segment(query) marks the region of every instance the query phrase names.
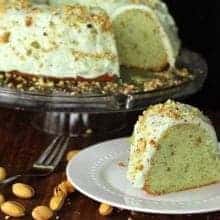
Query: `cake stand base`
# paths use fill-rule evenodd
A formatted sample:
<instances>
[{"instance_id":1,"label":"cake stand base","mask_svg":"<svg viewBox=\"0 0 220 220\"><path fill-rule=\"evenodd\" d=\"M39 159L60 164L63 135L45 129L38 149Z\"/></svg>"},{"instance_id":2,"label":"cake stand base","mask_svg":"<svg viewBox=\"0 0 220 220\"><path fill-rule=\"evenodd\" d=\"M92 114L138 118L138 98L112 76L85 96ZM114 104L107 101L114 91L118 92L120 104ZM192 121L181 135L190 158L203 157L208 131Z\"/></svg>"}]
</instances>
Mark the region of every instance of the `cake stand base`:
<instances>
[{"instance_id":1,"label":"cake stand base","mask_svg":"<svg viewBox=\"0 0 220 220\"><path fill-rule=\"evenodd\" d=\"M126 113L99 114L83 113L77 113L55 112L48 112L44 113L37 113L32 122L34 127L47 133L58 135L67 135L73 137L83 136L87 136L93 134L97 135L100 134L113 134L126 128ZM105 119L108 118L108 121ZM108 122L111 121L111 123Z\"/></svg>"}]
</instances>

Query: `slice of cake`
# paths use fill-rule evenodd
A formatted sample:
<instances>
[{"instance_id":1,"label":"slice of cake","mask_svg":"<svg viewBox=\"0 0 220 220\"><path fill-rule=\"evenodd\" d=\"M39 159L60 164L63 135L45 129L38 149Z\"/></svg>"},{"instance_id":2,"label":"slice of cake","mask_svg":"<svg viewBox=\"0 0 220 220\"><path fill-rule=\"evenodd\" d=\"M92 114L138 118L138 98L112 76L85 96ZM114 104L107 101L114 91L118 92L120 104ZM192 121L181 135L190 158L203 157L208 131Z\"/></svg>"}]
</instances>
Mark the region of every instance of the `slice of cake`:
<instances>
[{"instance_id":1,"label":"slice of cake","mask_svg":"<svg viewBox=\"0 0 220 220\"><path fill-rule=\"evenodd\" d=\"M78 5L57 7L42 4L36 5L29 4L29 1L19 1L12 0L1 2L0 23L0 71L5 72L16 72L21 74L42 76L60 78L69 78L98 79L105 76L109 78L119 76L119 63L115 40L113 35L111 22L107 14L102 9Z\"/></svg>"},{"instance_id":2,"label":"slice of cake","mask_svg":"<svg viewBox=\"0 0 220 220\"><path fill-rule=\"evenodd\" d=\"M127 176L129 180L135 187L140 188L152 194L161 194L194 188L210 184L220 181L220 161L218 143L215 131L208 118L203 115L197 108L184 104L172 101L168 101L164 104L159 104L148 108L139 119L135 126L132 139Z\"/></svg>"},{"instance_id":3,"label":"slice of cake","mask_svg":"<svg viewBox=\"0 0 220 220\"><path fill-rule=\"evenodd\" d=\"M113 27L120 59L120 64L128 67L132 67L144 69L152 71L161 71L170 67L174 66L176 58L179 52L180 44L175 23L166 6L162 1L156 0L110 0L106 1L100 0L49 0L50 4L72 4L79 3L83 5L90 5L103 8L109 15L113 23Z\"/></svg>"}]
</instances>

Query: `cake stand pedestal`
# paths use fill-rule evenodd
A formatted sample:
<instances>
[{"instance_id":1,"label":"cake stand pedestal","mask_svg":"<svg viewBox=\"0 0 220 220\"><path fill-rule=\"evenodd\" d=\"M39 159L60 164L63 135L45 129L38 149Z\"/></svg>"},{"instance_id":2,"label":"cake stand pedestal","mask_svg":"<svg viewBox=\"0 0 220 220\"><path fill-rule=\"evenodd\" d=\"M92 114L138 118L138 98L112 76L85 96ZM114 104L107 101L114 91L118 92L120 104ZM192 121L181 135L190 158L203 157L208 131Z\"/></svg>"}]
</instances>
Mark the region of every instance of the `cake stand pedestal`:
<instances>
[{"instance_id":1,"label":"cake stand pedestal","mask_svg":"<svg viewBox=\"0 0 220 220\"><path fill-rule=\"evenodd\" d=\"M77 113L55 112L46 112L44 113L37 113L32 121L32 125L36 128L42 130L47 133L59 135L67 135L73 137L84 136L88 136L94 133L97 134L105 134L107 133L111 135L120 131L126 127L126 119L127 113L119 113L121 114L114 113L110 114L102 113L95 114L91 113ZM106 123L106 118L110 119L111 123Z\"/></svg>"}]
</instances>

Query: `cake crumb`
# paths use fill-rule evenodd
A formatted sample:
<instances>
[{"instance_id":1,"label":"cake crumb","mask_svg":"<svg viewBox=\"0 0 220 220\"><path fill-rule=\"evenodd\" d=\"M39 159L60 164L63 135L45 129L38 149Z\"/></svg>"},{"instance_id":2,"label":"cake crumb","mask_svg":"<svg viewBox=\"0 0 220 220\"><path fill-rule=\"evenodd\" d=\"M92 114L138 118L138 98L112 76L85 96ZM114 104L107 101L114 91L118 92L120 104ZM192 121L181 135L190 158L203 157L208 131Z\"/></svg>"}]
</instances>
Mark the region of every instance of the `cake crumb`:
<instances>
[{"instance_id":1,"label":"cake crumb","mask_svg":"<svg viewBox=\"0 0 220 220\"><path fill-rule=\"evenodd\" d=\"M92 134L93 130L92 132L92 129L87 129L86 132L86 134Z\"/></svg>"},{"instance_id":2,"label":"cake crumb","mask_svg":"<svg viewBox=\"0 0 220 220\"><path fill-rule=\"evenodd\" d=\"M121 167L127 167L125 166L127 165L122 162L118 162L118 166Z\"/></svg>"},{"instance_id":3,"label":"cake crumb","mask_svg":"<svg viewBox=\"0 0 220 220\"><path fill-rule=\"evenodd\" d=\"M76 210L75 212L74 210L74 214L79 215L81 214L80 211Z\"/></svg>"},{"instance_id":4,"label":"cake crumb","mask_svg":"<svg viewBox=\"0 0 220 220\"><path fill-rule=\"evenodd\" d=\"M117 212L115 213L121 213L123 210L124 209L118 208L114 210Z\"/></svg>"},{"instance_id":5,"label":"cake crumb","mask_svg":"<svg viewBox=\"0 0 220 220\"><path fill-rule=\"evenodd\" d=\"M68 197L67 201L67 205L70 206L71 205L71 201Z\"/></svg>"},{"instance_id":6,"label":"cake crumb","mask_svg":"<svg viewBox=\"0 0 220 220\"><path fill-rule=\"evenodd\" d=\"M131 211L131 215L133 216L138 215L138 213L134 211Z\"/></svg>"},{"instance_id":7,"label":"cake crumb","mask_svg":"<svg viewBox=\"0 0 220 220\"><path fill-rule=\"evenodd\" d=\"M149 142L149 144L156 148L157 146L157 142L156 144L155 140L151 139Z\"/></svg>"}]
</instances>

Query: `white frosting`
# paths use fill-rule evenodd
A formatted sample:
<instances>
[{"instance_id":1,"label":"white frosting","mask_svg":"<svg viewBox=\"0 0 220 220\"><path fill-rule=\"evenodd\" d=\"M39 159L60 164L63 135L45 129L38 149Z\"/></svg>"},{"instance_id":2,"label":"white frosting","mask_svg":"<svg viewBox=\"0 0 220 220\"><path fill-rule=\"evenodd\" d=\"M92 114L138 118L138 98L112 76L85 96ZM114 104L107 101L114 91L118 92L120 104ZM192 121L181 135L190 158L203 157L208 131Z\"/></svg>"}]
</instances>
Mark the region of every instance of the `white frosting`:
<instances>
[{"instance_id":1,"label":"white frosting","mask_svg":"<svg viewBox=\"0 0 220 220\"><path fill-rule=\"evenodd\" d=\"M174 20L170 15L166 4L161 1L157 0L138 0L140 1L132 0L110 0L106 1L100 0L49 0L49 4L71 4L78 3L84 5L95 6L103 8L110 16L112 20L117 19L117 16L128 10L138 9L144 11L148 14L154 19L162 39L165 49L167 53L168 59L170 66L174 66L176 57L178 55L180 47L180 41L178 37L177 30Z\"/></svg>"},{"instance_id":2,"label":"white frosting","mask_svg":"<svg viewBox=\"0 0 220 220\"><path fill-rule=\"evenodd\" d=\"M197 117L191 116L193 115L188 114L181 119L174 119L174 118L158 114L150 114L146 116L142 122L138 121L135 126L133 136L133 143L131 146L129 163L127 176L130 181L135 187L139 188L143 188L145 182L147 177L147 174L150 168L152 159L157 151L155 144L159 143L160 138L161 138L166 130L176 125L183 124L195 124L206 130L209 134L211 138L216 144L218 147L218 143L215 131L213 127L210 123L208 118L201 114ZM132 155L137 147L137 142L142 138L149 141L146 144L146 151L142 154L141 164L144 166L142 170L133 170L135 163L132 159ZM187 105L182 105L182 107L187 108L192 108ZM217 150L216 148L212 150Z\"/></svg>"},{"instance_id":3,"label":"white frosting","mask_svg":"<svg viewBox=\"0 0 220 220\"><path fill-rule=\"evenodd\" d=\"M17 8L12 5L7 5L2 13L0 11L0 71L8 72L13 71L29 74L61 78L74 78L78 77L89 78L95 78L106 74L119 76L119 67L117 51L114 37L112 33L110 20L103 10L95 8L87 8L80 6L70 6L56 7L41 5L24 8Z\"/></svg>"},{"instance_id":4,"label":"white frosting","mask_svg":"<svg viewBox=\"0 0 220 220\"><path fill-rule=\"evenodd\" d=\"M106 1L102 0L49 0L49 4L53 5L64 4L73 4L78 3L84 5L90 6L99 7L103 8L110 16L114 13L119 9L124 6L126 6L132 4L147 4L153 7L157 4L158 4L161 2L157 0L146 0L142 1L130 0L110 0Z\"/></svg>"}]
</instances>

